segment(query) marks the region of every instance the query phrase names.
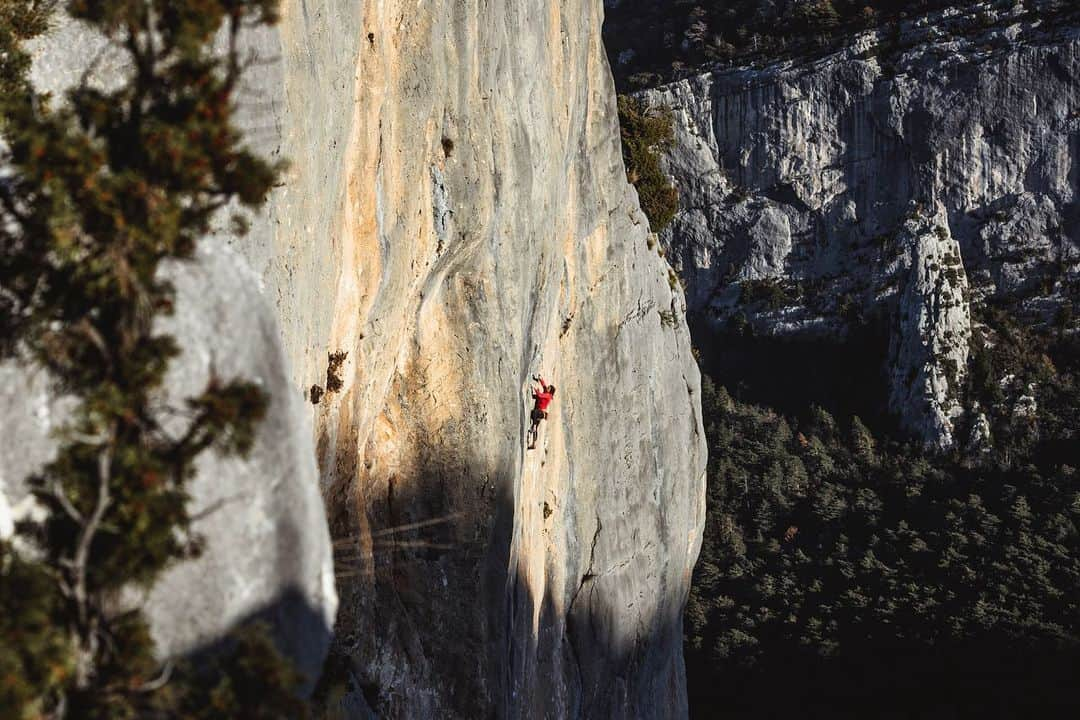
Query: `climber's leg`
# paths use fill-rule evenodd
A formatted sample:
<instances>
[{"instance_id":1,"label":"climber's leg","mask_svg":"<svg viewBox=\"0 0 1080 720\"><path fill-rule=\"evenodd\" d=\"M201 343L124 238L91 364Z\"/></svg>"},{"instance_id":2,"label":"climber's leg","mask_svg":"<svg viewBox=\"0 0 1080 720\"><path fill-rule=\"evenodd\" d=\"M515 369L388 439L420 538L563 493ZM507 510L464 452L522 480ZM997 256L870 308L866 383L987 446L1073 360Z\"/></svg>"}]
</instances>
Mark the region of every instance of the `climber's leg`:
<instances>
[{"instance_id":1,"label":"climber's leg","mask_svg":"<svg viewBox=\"0 0 1080 720\"><path fill-rule=\"evenodd\" d=\"M538 438L538 434L540 422L547 418L547 413L534 407L531 414L531 419L532 423L528 435L528 449L535 449L535 445Z\"/></svg>"}]
</instances>

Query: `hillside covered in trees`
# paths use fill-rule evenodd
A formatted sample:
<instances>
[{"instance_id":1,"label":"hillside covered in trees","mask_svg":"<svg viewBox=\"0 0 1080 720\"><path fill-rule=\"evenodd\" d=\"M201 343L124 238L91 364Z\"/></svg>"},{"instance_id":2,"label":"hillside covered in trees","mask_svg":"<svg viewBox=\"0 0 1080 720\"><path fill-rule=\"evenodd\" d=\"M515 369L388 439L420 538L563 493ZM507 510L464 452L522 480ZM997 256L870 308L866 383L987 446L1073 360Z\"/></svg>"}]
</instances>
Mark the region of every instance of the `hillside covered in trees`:
<instances>
[{"instance_id":1,"label":"hillside covered in trees","mask_svg":"<svg viewBox=\"0 0 1080 720\"><path fill-rule=\"evenodd\" d=\"M888 709L892 717L1018 717L1033 711L1044 717L1066 717L1080 706L1080 694L1070 676L1080 659L1080 444L1074 435L1080 406L1080 350L1076 336L1058 330L1025 331L998 312L987 320L965 394L998 408L1000 388L987 380L1008 367L1037 389L1030 412L998 412L991 420L998 445L977 456L932 455L886 431L872 432L858 416L835 417L820 406L794 403L780 409L753 401L764 394L746 379L719 372L721 381L739 389L734 397L723 385L705 380L703 406L710 453L706 533L687 611L687 657L692 716L711 717L712 707L728 708L732 717L773 717L796 710L809 717L868 717Z\"/></svg>"}]
</instances>

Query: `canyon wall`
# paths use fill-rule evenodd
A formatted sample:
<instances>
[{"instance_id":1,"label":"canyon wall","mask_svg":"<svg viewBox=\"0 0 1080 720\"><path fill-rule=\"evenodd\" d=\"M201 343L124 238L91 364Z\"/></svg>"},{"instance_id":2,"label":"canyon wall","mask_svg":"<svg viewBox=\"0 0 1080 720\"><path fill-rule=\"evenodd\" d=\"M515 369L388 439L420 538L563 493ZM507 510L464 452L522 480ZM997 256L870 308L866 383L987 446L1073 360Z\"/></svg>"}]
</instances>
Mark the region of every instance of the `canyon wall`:
<instances>
[{"instance_id":1,"label":"canyon wall","mask_svg":"<svg viewBox=\"0 0 1080 720\"><path fill-rule=\"evenodd\" d=\"M340 709L352 717L421 718L533 717L658 718L686 716L681 617L703 528L705 447L701 423L699 374L691 353L682 291L656 249L621 161L614 88L600 37L601 0L387 1L287 0L278 27L244 34L249 67L237 106L251 146L270 159L287 159L289 168L244 237L217 233L256 273L235 272L235 284L260 289L276 308L281 347L290 379L267 389L302 405L315 445L335 555L339 607L328 683L346 688ZM58 89L76 82L91 57L100 83L122 71L101 42L62 22L39 49L34 82ZM526 450L533 374L541 374L558 388L535 450Z\"/></svg>"},{"instance_id":2,"label":"canyon wall","mask_svg":"<svg viewBox=\"0 0 1080 720\"><path fill-rule=\"evenodd\" d=\"M1044 14L998 3L939 13L903 23L895 32L866 32L828 56L704 74L640 94L646 103L674 110L676 141L664 160L681 194L682 210L660 240L686 282L690 311L714 329L744 322L761 337L822 339L842 345L855 327L874 322L888 337L887 361L882 371L891 410L910 434L940 449L955 445L956 391L963 383L974 310L1009 297L1014 312L1035 322L1055 322L1080 274L1080 80L1080 31L1070 11Z\"/></svg>"},{"instance_id":3,"label":"canyon wall","mask_svg":"<svg viewBox=\"0 0 1080 720\"><path fill-rule=\"evenodd\" d=\"M242 109L253 138L271 156L288 158L292 167L249 236L233 242L254 265L278 307L297 392L310 402L335 547L341 599L335 653L345 659L347 682L380 717L677 717L685 714L681 618L704 516L704 450L697 369L690 352L682 292L648 241L648 226L621 164L613 84L600 38L601 0L436 2L287 2L279 30L251 40L259 56ZM536 450L526 451L530 377L538 372L558 388Z\"/></svg>"}]
</instances>

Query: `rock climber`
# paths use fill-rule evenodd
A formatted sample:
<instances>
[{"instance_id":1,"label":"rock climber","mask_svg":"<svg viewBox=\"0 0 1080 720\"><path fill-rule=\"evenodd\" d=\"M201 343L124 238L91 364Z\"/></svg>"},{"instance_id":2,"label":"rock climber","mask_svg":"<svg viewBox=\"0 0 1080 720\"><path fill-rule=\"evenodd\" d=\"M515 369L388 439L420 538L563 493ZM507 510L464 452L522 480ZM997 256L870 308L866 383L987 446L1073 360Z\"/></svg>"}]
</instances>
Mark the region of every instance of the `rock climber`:
<instances>
[{"instance_id":1,"label":"rock climber","mask_svg":"<svg viewBox=\"0 0 1080 720\"><path fill-rule=\"evenodd\" d=\"M547 409L554 396L556 389L554 385L550 385L539 376L535 374L532 379L540 385L531 392L535 402L531 415L532 423L528 433L528 449L535 449L540 422L548 417Z\"/></svg>"}]
</instances>

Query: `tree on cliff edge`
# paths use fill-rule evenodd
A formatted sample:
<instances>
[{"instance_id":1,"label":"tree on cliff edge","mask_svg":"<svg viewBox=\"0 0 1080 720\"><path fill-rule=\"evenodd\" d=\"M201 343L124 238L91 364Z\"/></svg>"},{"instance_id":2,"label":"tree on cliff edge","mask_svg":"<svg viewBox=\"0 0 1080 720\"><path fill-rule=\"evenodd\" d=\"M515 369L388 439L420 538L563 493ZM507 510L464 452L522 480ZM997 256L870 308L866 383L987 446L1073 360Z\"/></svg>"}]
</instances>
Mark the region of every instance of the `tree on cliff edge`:
<instances>
[{"instance_id":1,"label":"tree on cliff edge","mask_svg":"<svg viewBox=\"0 0 1080 720\"><path fill-rule=\"evenodd\" d=\"M168 429L162 424L162 383L170 361L179 351L171 337L154 332L155 317L173 312L174 289L157 275L161 261L189 259L217 213L236 203L249 208L261 204L278 172L246 150L233 120L235 89L245 67L236 39L243 28L276 22L275 0L70 0L66 11L125 54L128 70L117 88L107 90L85 81L61 102L33 90L26 77L29 59L21 44L45 30L54 0L0 0L0 250L0 352L30 356L48 371L57 389L80 401L60 437L56 458L29 482L44 519L20 523L13 544L0 542L0 717L9 718L299 717L305 712L293 695L297 674L279 658L264 633L247 629L227 644L233 649L195 669L157 664L146 621L138 610L120 609L122 589L150 586L166 567L200 552L187 504L194 459L205 450L246 453L267 400L250 382L216 380L183 408L171 408Z\"/></svg>"},{"instance_id":2,"label":"tree on cliff edge","mask_svg":"<svg viewBox=\"0 0 1080 720\"><path fill-rule=\"evenodd\" d=\"M679 208L679 197L676 189L661 168L660 154L670 148L674 138L673 116L670 108L649 108L630 96L620 95L617 102L623 158L628 180L637 190L640 206L648 219L653 232L659 233L671 223Z\"/></svg>"}]
</instances>

